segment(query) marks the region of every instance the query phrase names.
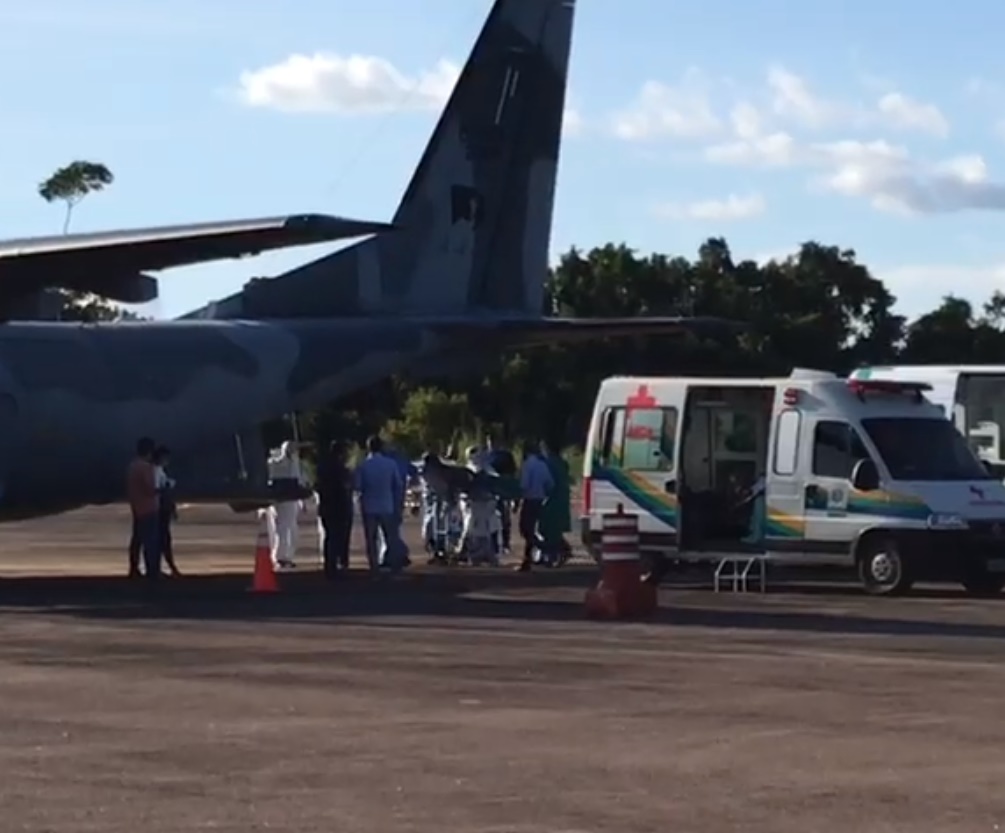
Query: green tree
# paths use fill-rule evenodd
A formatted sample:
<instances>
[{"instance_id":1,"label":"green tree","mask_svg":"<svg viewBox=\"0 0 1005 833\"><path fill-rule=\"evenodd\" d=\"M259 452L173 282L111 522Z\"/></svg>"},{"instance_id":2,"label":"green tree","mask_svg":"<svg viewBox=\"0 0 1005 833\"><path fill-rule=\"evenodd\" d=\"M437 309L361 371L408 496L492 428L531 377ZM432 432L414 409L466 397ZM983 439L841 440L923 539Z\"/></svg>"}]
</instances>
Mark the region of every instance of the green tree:
<instances>
[{"instance_id":1,"label":"green tree","mask_svg":"<svg viewBox=\"0 0 1005 833\"><path fill-rule=\"evenodd\" d=\"M38 186L38 193L48 204L59 200L65 204L65 211L63 229L64 234L68 233L74 208L88 195L102 190L114 182L114 175L104 164L80 160L76 160L65 166L58 169Z\"/></svg>"},{"instance_id":2,"label":"green tree","mask_svg":"<svg viewBox=\"0 0 1005 833\"><path fill-rule=\"evenodd\" d=\"M38 193L48 203L62 201L65 205L63 235L68 233L74 207L91 193L100 191L114 182L114 175L104 164L78 160L58 169L38 186ZM116 306L97 296L61 290L62 305L59 316L60 320L88 322L113 321L120 318L135 319L135 315Z\"/></svg>"},{"instance_id":3,"label":"green tree","mask_svg":"<svg viewBox=\"0 0 1005 833\"><path fill-rule=\"evenodd\" d=\"M400 418L389 422L386 431L391 441L408 454L414 457L430 449L437 448L442 454L448 445L473 437L475 426L467 398L464 394L452 394L433 388L419 388L411 393L402 406Z\"/></svg>"},{"instance_id":4,"label":"green tree","mask_svg":"<svg viewBox=\"0 0 1005 833\"><path fill-rule=\"evenodd\" d=\"M121 308L96 295L61 291L62 305L60 312L60 320L88 323L110 322L120 320L142 320L139 316L127 310Z\"/></svg>"}]
</instances>

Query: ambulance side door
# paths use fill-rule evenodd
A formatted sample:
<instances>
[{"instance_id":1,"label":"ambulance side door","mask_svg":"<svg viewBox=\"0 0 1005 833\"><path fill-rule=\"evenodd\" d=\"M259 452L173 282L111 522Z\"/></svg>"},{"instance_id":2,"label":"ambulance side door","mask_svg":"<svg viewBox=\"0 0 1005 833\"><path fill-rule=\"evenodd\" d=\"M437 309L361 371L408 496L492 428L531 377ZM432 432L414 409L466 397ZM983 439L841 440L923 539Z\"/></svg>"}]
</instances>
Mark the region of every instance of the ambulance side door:
<instances>
[{"instance_id":1,"label":"ambulance side door","mask_svg":"<svg viewBox=\"0 0 1005 833\"><path fill-rule=\"evenodd\" d=\"M771 428L766 475L767 490L765 504L765 550L777 556L801 555L805 547L804 535L805 529L804 492L809 463L807 455L801 448L809 419L797 406L786 404L779 395L776 399Z\"/></svg>"},{"instance_id":2,"label":"ambulance side door","mask_svg":"<svg viewBox=\"0 0 1005 833\"><path fill-rule=\"evenodd\" d=\"M607 428L598 461L603 472L604 487L594 480L594 511L600 513L614 511L618 503L622 503L626 511L638 514L642 544L648 548L673 547L677 542L677 477L681 424L679 403L674 403L674 397L658 399L643 385L621 405L611 407L605 421Z\"/></svg>"},{"instance_id":3,"label":"ambulance side door","mask_svg":"<svg viewBox=\"0 0 1005 833\"><path fill-rule=\"evenodd\" d=\"M678 503L679 451L681 424L681 409L679 404L661 398L658 404L655 399L635 396L626 405L624 440L621 451L621 468L623 489L638 509L640 532L648 549L676 546L678 526Z\"/></svg>"},{"instance_id":4,"label":"ambulance side door","mask_svg":"<svg viewBox=\"0 0 1005 833\"><path fill-rule=\"evenodd\" d=\"M863 518L848 512L848 502L851 491L851 476L856 463L870 456L857 430L839 417L821 415L812 420L803 442L803 451L809 456L810 470L804 493L806 551L819 555L850 557L850 545L863 525Z\"/></svg>"},{"instance_id":5,"label":"ambulance side door","mask_svg":"<svg viewBox=\"0 0 1005 833\"><path fill-rule=\"evenodd\" d=\"M617 485L621 463L621 453L624 440L625 408L606 403L599 424L599 435L595 440L595 446L591 463L591 529L599 531L602 527L602 515L615 511L617 504L625 501Z\"/></svg>"}]
</instances>

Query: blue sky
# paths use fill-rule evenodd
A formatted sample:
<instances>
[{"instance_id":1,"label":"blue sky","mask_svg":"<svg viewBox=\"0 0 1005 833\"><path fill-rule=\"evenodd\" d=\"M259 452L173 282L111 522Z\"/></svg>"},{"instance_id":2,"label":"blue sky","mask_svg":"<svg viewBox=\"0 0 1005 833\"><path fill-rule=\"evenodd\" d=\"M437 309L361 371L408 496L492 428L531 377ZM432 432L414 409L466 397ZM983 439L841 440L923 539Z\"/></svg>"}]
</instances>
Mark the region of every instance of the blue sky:
<instances>
[{"instance_id":1,"label":"blue sky","mask_svg":"<svg viewBox=\"0 0 1005 833\"><path fill-rule=\"evenodd\" d=\"M568 109L552 249L624 241L640 249L692 255L708 235L725 235L738 258L784 255L806 238L852 248L899 296L904 313L921 313L949 291L980 301L1005 282L1005 55L999 47L1005 9L983 0L936 3L848 0L669 3L659 0L578 0ZM463 62L490 5L488 0L307 0L282 5L232 0L88 0L35 0L6 8L0 35L0 231L7 237L57 233L61 212L36 196L37 183L57 167L79 157L105 163L117 174L114 187L83 202L73 222L75 231L315 211L388 219L430 132L456 66ZM147 312L171 317L237 289L249 276L273 274L332 248L317 247L163 273L160 300Z\"/></svg>"}]
</instances>

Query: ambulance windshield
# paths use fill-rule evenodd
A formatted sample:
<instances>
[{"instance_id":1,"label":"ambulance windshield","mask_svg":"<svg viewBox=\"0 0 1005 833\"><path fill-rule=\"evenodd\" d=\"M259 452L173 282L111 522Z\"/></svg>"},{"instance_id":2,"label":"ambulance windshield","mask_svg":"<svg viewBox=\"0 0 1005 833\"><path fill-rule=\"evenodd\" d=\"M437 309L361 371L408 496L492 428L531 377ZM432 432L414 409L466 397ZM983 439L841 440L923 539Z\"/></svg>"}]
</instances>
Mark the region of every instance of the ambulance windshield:
<instances>
[{"instance_id":1,"label":"ambulance windshield","mask_svg":"<svg viewBox=\"0 0 1005 833\"><path fill-rule=\"evenodd\" d=\"M948 420L936 418L866 418L861 421L862 427L871 440L895 481L965 481L994 479L981 463L957 429Z\"/></svg>"}]
</instances>

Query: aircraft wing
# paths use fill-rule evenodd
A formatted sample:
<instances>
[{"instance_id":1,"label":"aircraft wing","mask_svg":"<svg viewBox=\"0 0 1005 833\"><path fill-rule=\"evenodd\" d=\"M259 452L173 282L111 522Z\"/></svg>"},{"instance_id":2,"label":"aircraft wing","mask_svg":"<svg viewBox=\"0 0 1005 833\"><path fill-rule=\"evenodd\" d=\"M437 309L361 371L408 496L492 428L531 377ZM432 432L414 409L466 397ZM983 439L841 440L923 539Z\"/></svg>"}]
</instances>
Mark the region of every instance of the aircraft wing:
<instances>
[{"instance_id":1,"label":"aircraft wing","mask_svg":"<svg viewBox=\"0 0 1005 833\"><path fill-rule=\"evenodd\" d=\"M363 236L389 230L390 224L356 220L328 215L309 214L253 219L0 241L0 298L14 296L51 287L58 287L86 292L129 303L141 303L157 297L156 281L143 273L203 262L258 254L264 251Z\"/></svg>"},{"instance_id":2,"label":"aircraft wing","mask_svg":"<svg viewBox=\"0 0 1005 833\"><path fill-rule=\"evenodd\" d=\"M746 327L741 323L713 317L639 317L635 318L561 318L462 320L443 323L439 329L457 338L493 339L503 344L526 346L593 340L600 338L658 335L679 335L692 334L716 338L739 332Z\"/></svg>"}]
</instances>

